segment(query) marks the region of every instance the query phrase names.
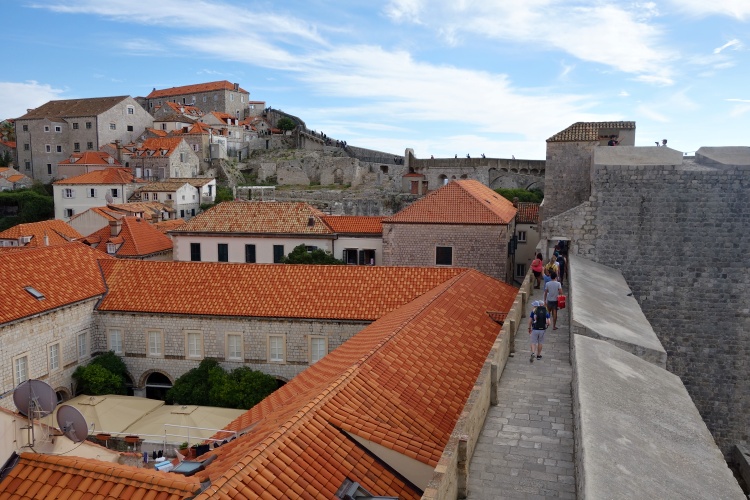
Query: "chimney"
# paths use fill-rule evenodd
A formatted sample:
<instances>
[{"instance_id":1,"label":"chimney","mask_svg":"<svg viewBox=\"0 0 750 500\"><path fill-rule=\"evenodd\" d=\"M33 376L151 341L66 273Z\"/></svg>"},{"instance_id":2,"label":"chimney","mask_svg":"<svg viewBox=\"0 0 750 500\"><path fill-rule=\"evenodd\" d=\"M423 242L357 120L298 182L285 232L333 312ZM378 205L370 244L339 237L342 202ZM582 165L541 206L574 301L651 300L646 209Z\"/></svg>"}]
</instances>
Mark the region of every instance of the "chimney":
<instances>
[{"instance_id":1,"label":"chimney","mask_svg":"<svg viewBox=\"0 0 750 500\"><path fill-rule=\"evenodd\" d=\"M49 238L47 233L45 230L44 235L44 246L49 246Z\"/></svg>"},{"instance_id":2,"label":"chimney","mask_svg":"<svg viewBox=\"0 0 750 500\"><path fill-rule=\"evenodd\" d=\"M518 197L514 197L512 201L513 206L517 208L518 207L519 199Z\"/></svg>"},{"instance_id":3,"label":"chimney","mask_svg":"<svg viewBox=\"0 0 750 500\"><path fill-rule=\"evenodd\" d=\"M239 90L239 85L238 83L234 83L234 90L237 91Z\"/></svg>"},{"instance_id":4,"label":"chimney","mask_svg":"<svg viewBox=\"0 0 750 500\"><path fill-rule=\"evenodd\" d=\"M109 222L110 228L110 235L113 236L117 236L120 234L122 225L122 220L118 218Z\"/></svg>"},{"instance_id":5,"label":"chimney","mask_svg":"<svg viewBox=\"0 0 750 500\"><path fill-rule=\"evenodd\" d=\"M121 140L115 140L116 151L116 155L117 161L121 163L122 161L122 147Z\"/></svg>"}]
</instances>

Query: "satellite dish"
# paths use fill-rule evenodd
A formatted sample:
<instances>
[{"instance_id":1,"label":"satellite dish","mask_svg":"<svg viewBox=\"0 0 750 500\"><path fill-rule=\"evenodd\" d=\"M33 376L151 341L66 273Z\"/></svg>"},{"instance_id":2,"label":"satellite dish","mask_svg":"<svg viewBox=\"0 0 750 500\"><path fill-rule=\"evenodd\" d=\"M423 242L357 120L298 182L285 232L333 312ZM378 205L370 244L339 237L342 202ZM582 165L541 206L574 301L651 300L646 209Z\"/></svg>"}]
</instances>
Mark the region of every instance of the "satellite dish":
<instances>
[{"instance_id":1,"label":"satellite dish","mask_svg":"<svg viewBox=\"0 0 750 500\"><path fill-rule=\"evenodd\" d=\"M112 204L114 200L111 194L106 192L105 199L108 204Z\"/></svg>"},{"instance_id":2,"label":"satellite dish","mask_svg":"<svg viewBox=\"0 0 750 500\"><path fill-rule=\"evenodd\" d=\"M54 390L47 384L41 380L30 379L19 384L16 388L13 394L13 401L19 412L28 417L33 418L40 418L52 413L57 405L57 397Z\"/></svg>"},{"instance_id":3,"label":"satellite dish","mask_svg":"<svg viewBox=\"0 0 750 500\"><path fill-rule=\"evenodd\" d=\"M88 426L84 417L78 409L69 405L61 405L57 412L57 420L58 426L65 436L75 443L85 440L89 433Z\"/></svg>"}]
</instances>

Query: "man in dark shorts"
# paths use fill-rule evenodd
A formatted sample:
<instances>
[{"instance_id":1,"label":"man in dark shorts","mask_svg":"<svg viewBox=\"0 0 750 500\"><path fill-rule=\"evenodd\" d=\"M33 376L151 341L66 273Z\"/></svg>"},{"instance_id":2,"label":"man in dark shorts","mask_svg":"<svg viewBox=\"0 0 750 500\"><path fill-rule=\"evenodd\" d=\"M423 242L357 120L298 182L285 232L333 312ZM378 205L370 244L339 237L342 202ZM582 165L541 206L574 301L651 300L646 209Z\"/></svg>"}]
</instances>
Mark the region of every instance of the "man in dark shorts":
<instances>
[{"instance_id":1,"label":"man in dark shorts","mask_svg":"<svg viewBox=\"0 0 750 500\"><path fill-rule=\"evenodd\" d=\"M557 330L556 321L557 323L558 297L562 292L562 285L557 280L557 273L551 270L550 274L551 280L545 285L544 298L544 302L552 317L552 322L553 330Z\"/></svg>"}]
</instances>

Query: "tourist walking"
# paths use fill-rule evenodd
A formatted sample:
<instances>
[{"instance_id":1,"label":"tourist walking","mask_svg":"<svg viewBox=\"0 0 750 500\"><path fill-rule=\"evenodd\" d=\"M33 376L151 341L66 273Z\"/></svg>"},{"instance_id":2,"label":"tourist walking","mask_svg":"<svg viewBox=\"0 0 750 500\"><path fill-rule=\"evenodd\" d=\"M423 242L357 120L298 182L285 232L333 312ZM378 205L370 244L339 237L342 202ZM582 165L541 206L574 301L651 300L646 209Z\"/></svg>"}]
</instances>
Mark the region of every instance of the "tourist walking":
<instances>
[{"instance_id":1,"label":"tourist walking","mask_svg":"<svg viewBox=\"0 0 750 500\"><path fill-rule=\"evenodd\" d=\"M550 314L542 301L533 301L532 308L529 318L529 323L530 345L531 352L529 361L533 363L535 358L538 360L542 359L542 347L545 333L550 323Z\"/></svg>"},{"instance_id":2,"label":"tourist walking","mask_svg":"<svg viewBox=\"0 0 750 500\"><path fill-rule=\"evenodd\" d=\"M543 258L541 253L537 253L536 258L532 261L531 265L531 269L534 275L536 282L535 289L540 289L542 278L543 269L544 267L543 262Z\"/></svg>"},{"instance_id":3,"label":"tourist walking","mask_svg":"<svg viewBox=\"0 0 750 500\"><path fill-rule=\"evenodd\" d=\"M547 308L551 312L553 331L558 329L556 325L557 321L558 303L558 297L562 292L562 285L557 280L557 272L551 270L550 275L551 280L545 285L544 298L544 302Z\"/></svg>"},{"instance_id":4,"label":"tourist walking","mask_svg":"<svg viewBox=\"0 0 750 500\"><path fill-rule=\"evenodd\" d=\"M563 285L566 274L567 268L567 260L564 255L562 251L557 253L558 272L559 276L559 282Z\"/></svg>"}]
</instances>

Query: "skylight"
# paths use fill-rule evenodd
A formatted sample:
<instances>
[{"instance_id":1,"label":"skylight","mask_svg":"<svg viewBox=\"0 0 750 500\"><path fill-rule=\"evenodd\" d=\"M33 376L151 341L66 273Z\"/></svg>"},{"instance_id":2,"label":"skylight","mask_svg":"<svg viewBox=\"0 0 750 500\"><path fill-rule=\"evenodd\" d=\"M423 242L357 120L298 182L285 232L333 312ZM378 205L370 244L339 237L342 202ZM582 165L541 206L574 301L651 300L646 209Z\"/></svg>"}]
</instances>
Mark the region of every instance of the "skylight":
<instances>
[{"instance_id":1,"label":"skylight","mask_svg":"<svg viewBox=\"0 0 750 500\"><path fill-rule=\"evenodd\" d=\"M45 298L44 294L43 294L34 288L30 286L24 287L24 289L31 295L38 300L44 300Z\"/></svg>"}]
</instances>

